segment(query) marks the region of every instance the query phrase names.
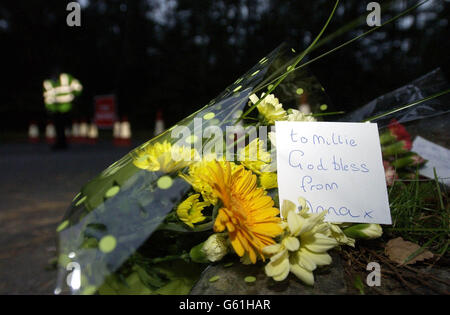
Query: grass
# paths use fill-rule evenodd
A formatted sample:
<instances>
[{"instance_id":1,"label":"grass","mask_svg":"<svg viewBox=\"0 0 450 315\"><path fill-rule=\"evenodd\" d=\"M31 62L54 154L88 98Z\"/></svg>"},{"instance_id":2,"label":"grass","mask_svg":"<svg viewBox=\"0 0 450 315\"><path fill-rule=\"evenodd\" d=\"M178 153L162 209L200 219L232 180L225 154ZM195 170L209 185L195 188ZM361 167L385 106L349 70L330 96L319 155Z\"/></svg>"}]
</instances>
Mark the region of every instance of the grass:
<instances>
[{"instance_id":1,"label":"grass","mask_svg":"<svg viewBox=\"0 0 450 315\"><path fill-rule=\"evenodd\" d=\"M385 229L388 233L403 237L405 239L423 246L408 259L411 259L427 248L436 254L443 255L448 251L450 230L449 225L449 213L450 209L448 201L448 193L444 186L441 186L437 178L428 180L419 178L416 172L416 178L409 181L397 181L389 189L389 196L392 219L393 223L391 227Z\"/></svg>"}]
</instances>

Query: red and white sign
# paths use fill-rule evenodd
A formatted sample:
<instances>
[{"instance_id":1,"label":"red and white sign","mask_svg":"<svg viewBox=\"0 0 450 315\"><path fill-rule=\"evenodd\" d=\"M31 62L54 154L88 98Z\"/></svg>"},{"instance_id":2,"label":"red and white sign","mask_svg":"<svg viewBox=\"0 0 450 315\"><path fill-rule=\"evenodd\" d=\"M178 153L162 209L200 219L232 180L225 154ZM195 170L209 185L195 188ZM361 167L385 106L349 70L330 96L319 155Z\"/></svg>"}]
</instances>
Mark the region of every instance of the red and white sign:
<instances>
[{"instance_id":1,"label":"red and white sign","mask_svg":"<svg viewBox=\"0 0 450 315\"><path fill-rule=\"evenodd\" d=\"M95 96L95 100L94 123L100 128L112 128L113 124L117 120L116 109L116 101L114 95L105 95L103 96Z\"/></svg>"}]
</instances>

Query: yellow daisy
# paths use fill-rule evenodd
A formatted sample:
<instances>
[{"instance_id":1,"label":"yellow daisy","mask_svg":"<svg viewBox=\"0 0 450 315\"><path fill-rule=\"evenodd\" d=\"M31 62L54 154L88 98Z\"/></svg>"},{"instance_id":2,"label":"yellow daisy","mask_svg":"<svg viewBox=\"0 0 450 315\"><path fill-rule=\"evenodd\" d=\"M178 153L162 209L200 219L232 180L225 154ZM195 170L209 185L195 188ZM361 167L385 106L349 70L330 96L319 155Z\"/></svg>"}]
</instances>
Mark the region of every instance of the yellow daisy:
<instances>
[{"instance_id":1,"label":"yellow daisy","mask_svg":"<svg viewBox=\"0 0 450 315\"><path fill-rule=\"evenodd\" d=\"M267 190L268 189L278 188L277 177L277 173L275 172L264 172L259 176L260 186Z\"/></svg>"},{"instance_id":2,"label":"yellow daisy","mask_svg":"<svg viewBox=\"0 0 450 315\"><path fill-rule=\"evenodd\" d=\"M274 203L271 197L266 195L263 189L257 187L256 181L256 176L250 171L246 170L243 166L239 166L233 173L231 169L231 163L227 162L222 163L216 162L208 167L206 172L203 177L213 189L213 193L220 199L223 205L218 211L218 215L214 223L214 232L223 232L226 228L232 246L237 254L242 257L247 253L252 263L256 263L258 256L264 260L262 249L267 246L275 243L274 238L282 232L280 225L279 210L274 207Z\"/></svg>"},{"instance_id":3,"label":"yellow daisy","mask_svg":"<svg viewBox=\"0 0 450 315\"><path fill-rule=\"evenodd\" d=\"M203 175L206 173L208 168L216 163L216 155L212 154L204 157L201 161L192 164L189 168L188 174L179 174L185 180L192 186L195 191L201 193L204 200L209 203L213 205L217 205L218 198L213 192L212 187L209 182L205 180ZM232 172L236 171L237 165L231 162L230 163ZM225 162L225 158L223 158L217 162L223 165Z\"/></svg>"},{"instance_id":4,"label":"yellow daisy","mask_svg":"<svg viewBox=\"0 0 450 315\"><path fill-rule=\"evenodd\" d=\"M264 150L263 146L263 142L256 138L245 147L238 152L238 159L242 165L243 165L248 169L259 175L263 172L269 171L269 169L274 167L270 164L271 162L271 154L265 150Z\"/></svg>"},{"instance_id":5,"label":"yellow daisy","mask_svg":"<svg viewBox=\"0 0 450 315\"><path fill-rule=\"evenodd\" d=\"M202 210L209 204L206 202L200 202L199 200L200 194L194 194L189 197L180 204L177 209L177 214L180 220L192 228L193 228L195 223L203 222L205 218L202 213Z\"/></svg>"},{"instance_id":6,"label":"yellow daisy","mask_svg":"<svg viewBox=\"0 0 450 315\"><path fill-rule=\"evenodd\" d=\"M162 143L156 143L152 145L148 145L141 149L136 150L133 155L133 163L136 167L150 171L161 171L167 173L173 172L188 166L193 163L197 154L195 149L188 148L183 146L173 145L166 141Z\"/></svg>"}]
</instances>

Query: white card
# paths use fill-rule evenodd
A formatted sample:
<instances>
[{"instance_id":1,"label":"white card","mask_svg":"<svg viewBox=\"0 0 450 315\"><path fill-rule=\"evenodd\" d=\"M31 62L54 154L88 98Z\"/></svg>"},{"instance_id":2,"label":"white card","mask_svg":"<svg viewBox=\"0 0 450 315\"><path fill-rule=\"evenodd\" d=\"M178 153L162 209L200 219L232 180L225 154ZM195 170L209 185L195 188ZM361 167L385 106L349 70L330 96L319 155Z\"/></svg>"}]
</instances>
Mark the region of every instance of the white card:
<instances>
[{"instance_id":1,"label":"white card","mask_svg":"<svg viewBox=\"0 0 450 315\"><path fill-rule=\"evenodd\" d=\"M324 221L333 222L349 222L391 224L391 218L383 164L377 124L371 123L299 122L276 121L276 141L278 182L280 206L285 199L290 200L298 205L298 197L306 198L310 212L317 213L329 210Z\"/></svg>"},{"instance_id":2,"label":"white card","mask_svg":"<svg viewBox=\"0 0 450 315\"><path fill-rule=\"evenodd\" d=\"M436 168L436 173L438 177L439 181L443 182L447 185L450 185L450 150L438 145L423 138L419 136L417 136L414 141L412 147L412 151L415 152L428 161L423 167L418 170L420 174L429 178L434 178L434 173L433 168Z\"/></svg>"}]
</instances>

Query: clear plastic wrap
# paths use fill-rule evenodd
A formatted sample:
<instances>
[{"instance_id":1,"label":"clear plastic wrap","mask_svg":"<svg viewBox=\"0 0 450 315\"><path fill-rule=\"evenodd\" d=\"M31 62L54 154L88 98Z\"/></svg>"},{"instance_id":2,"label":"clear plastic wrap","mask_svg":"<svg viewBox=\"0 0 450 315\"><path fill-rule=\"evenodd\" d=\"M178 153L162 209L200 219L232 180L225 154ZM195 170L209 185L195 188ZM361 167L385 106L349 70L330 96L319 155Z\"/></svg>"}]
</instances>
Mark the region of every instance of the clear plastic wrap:
<instances>
[{"instance_id":1,"label":"clear plastic wrap","mask_svg":"<svg viewBox=\"0 0 450 315\"><path fill-rule=\"evenodd\" d=\"M59 251L58 264L59 272L55 293L92 294L96 292L105 293L123 293L131 287L133 293L164 294L187 293L206 265L192 263L188 250L211 234L213 218L207 219L204 223L190 227L175 219L175 209L193 190L190 184L179 175L188 172L188 164L172 163L166 159L163 147L177 145L198 151L214 143L201 131L211 126L219 127L223 132L229 126L254 124L258 117L253 113L243 120L237 122L249 105L249 96L255 93L259 97L291 65L296 56L295 52L284 44L264 58L207 105L156 137L143 144L110 166L83 187L73 200L58 229ZM319 82L304 69L292 73L277 87L276 93L285 108L299 108L301 94L307 93L311 108L317 108L328 100ZM149 163L149 148L156 151L152 159L159 159L159 166L145 169L136 165ZM174 138L173 131L180 126L186 127L191 136L178 135ZM212 218L215 210L211 206L205 210ZM201 119L203 123L197 124L196 118ZM201 137L203 145L197 146ZM170 260L175 255L181 259Z\"/></svg>"},{"instance_id":2,"label":"clear plastic wrap","mask_svg":"<svg viewBox=\"0 0 450 315\"><path fill-rule=\"evenodd\" d=\"M349 121L358 122L392 110L401 106L413 103L419 101L449 88L450 86L441 69L438 68L432 71L408 84L375 99L363 106L340 118L339 121ZM378 123L379 128L386 127L394 117L400 123L404 124L410 122L445 114L450 112L450 95L447 94L437 98L425 101L415 106L402 110L372 121Z\"/></svg>"}]
</instances>

